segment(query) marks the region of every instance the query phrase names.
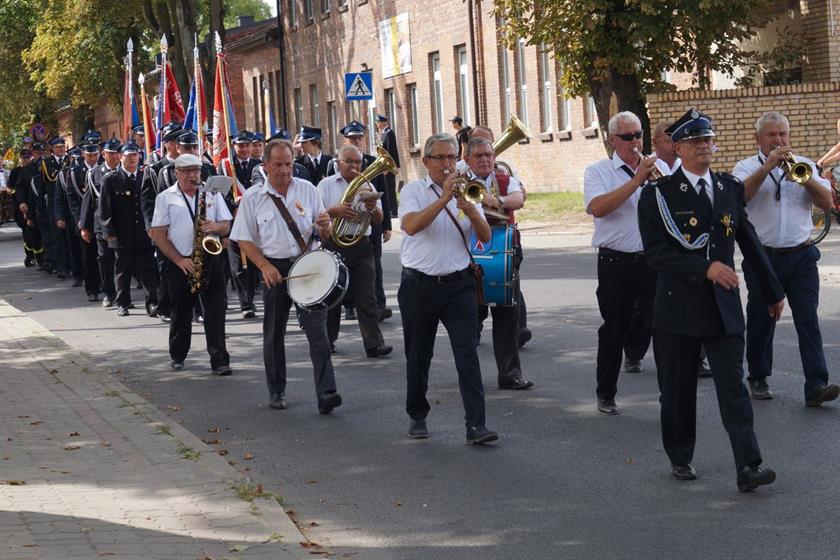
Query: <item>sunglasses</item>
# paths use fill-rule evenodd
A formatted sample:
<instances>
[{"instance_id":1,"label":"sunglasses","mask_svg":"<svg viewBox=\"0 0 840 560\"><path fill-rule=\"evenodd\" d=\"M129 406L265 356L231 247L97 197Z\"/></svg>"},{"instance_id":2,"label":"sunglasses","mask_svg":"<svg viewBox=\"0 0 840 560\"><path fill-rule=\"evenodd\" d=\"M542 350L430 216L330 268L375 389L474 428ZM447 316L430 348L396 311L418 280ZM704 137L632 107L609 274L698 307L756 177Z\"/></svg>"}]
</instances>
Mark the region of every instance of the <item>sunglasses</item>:
<instances>
[{"instance_id":1,"label":"sunglasses","mask_svg":"<svg viewBox=\"0 0 840 560\"><path fill-rule=\"evenodd\" d=\"M619 134L615 134L615 136L625 141L631 141L634 139L640 139L643 135L643 131L638 131L633 133Z\"/></svg>"}]
</instances>

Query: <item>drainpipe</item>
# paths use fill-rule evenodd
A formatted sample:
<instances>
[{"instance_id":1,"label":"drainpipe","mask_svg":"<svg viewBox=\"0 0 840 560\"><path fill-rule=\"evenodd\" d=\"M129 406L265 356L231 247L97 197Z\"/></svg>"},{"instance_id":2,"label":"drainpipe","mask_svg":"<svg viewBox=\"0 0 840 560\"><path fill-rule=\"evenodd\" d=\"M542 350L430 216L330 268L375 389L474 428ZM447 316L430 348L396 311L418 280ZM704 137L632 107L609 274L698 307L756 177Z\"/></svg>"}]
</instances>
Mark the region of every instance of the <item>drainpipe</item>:
<instances>
[{"instance_id":1,"label":"drainpipe","mask_svg":"<svg viewBox=\"0 0 840 560\"><path fill-rule=\"evenodd\" d=\"M286 61L284 40L285 36L284 29L282 11L282 0L276 0L278 32L279 59L280 65L280 90L278 93L280 100L280 117L283 127L289 130L288 121L288 116L286 92L287 87L286 72Z\"/></svg>"}]
</instances>

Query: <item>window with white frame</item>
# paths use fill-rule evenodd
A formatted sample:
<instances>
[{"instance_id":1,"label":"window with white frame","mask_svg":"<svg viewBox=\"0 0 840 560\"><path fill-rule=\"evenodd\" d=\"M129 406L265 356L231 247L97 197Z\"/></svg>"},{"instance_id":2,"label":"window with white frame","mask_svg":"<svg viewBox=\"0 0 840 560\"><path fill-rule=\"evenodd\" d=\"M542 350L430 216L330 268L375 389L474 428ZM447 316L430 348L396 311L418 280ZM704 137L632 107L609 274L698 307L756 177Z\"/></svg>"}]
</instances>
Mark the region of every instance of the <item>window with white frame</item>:
<instances>
[{"instance_id":1,"label":"window with white frame","mask_svg":"<svg viewBox=\"0 0 840 560\"><path fill-rule=\"evenodd\" d=\"M436 52L430 55L430 68L432 76L432 95L433 105L432 109L433 125L433 133L444 132L443 101L443 92L440 55Z\"/></svg>"},{"instance_id":2,"label":"window with white frame","mask_svg":"<svg viewBox=\"0 0 840 560\"><path fill-rule=\"evenodd\" d=\"M544 132L553 132L553 108L552 103L553 99L551 78L550 73L550 55L546 44L541 44L538 51L539 69L539 75L542 86L541 91L541 130Z\"/></svg>"},{"instance_id":3,"label":"window with white frame","mask_svg":"<svg viewBox=\"0 0 840 560\"><path fill-rule=\"evenodd\" d=\"M297 26L297 0L289 0L288 2L289 20L289 25L291 29Z\"/></svg>"},{"instance_id":4,"label":"window with white frame","mask_svg":"<svg viewBox=\"0 0 840 560\"><path fill-rule=\"evenodd\" d=\"M512 103L512 90L510 84L510 75L508 51L503 45L499 45L500 65L500 90L502 94L502 129L506 126L510 119Z\"/></svg>"},{"instance_id":5,"label":"window with white frame","mask_svg":"<svg viewBox=\"0 0 840 560\"><path fill-rule=\"evenodd\" d=\"M525 56L526 44L524 38L520 38L516 44L516 57L518 84L518 116L524 125L528 127L528 96L526 74L526 61Z\"/></svg>"},{"instance_id":6,"label":"window with white frame","mask_svg":"<svg viewBox=\"0 0 840 560\"><path fill-rule=\"evenodd\" d=\"M329 149L330 153L336 153L336 143L335 141L337 133L337 119L335 103L334 101L327 102L328 118L328 127Z\"/></svg>"},{"instance_id":7,"label":"window with white frame","mask_svg":"<svg viewBox=\"0 0 840 560\"><path fill-rule=\"evenodd\" d=\"M409 104L410 141L412 147L419 145L419 131L418 112L417 89L416 84L409 84L407 87L407 96Z\"/></svg>"},{"instance_id":8,"label":"window with white frame","mask_svg":"<svg viewBox=\"0 0 840 560\"><path fill-rule=\"evenodd\" d=\"M585 106L584 109L585 123L587 128L594 128L598 126L598 121L597 110L595 104L594 99L591 95L587 96L584 102Z\"/></svg>"},{"instance_id":9,"label":"window with white frame","mask_svg":"<svg viewBox=\"0 0 840 560\"><path fill-rule=\"evenodd\" d=\"M303 124L303 110L301 89L296 87L293 91L295 126L296 130L300 130L300 128Z\"/></svg>"},{"instance_id":10,"label":"window with white frame","mask_svg":"<svg viewBox=\"0 0 840 560\"><path fill-rule=\"evenodd\" d=\"M456 48L456 59L458 63L459 110L459 116L461 116L465 125L472 122L471 115L469 80L469 61L466 46L463 45Z\"/></svg>"},{"instance_id":11,"label":"window with white frame","mask_svg":"<svg viewBox=\"0 0 840 560\"><path fill-rule=\"evenodd\" d=\"M330 13L331 9L330 0L321 0L321 10L323 15L327 15Z\"/></svg>"},{"instance_id":12,"label":"window with white frame","mask_svg":"<svg viewBox=\"0 0 840 560\"><path fill-rule=\"evenodd\" d=\"M307 22L312 22L314 19L314 11L313 0L304 0L304 8L305 18Z\"/></svg>"},{"instance_id":13,"label":"window with white frame","mask_svg":"<svg viewBox=\"0 0 840 560\"><path fill-rule=\"evenodd\" d=\"M311 120L311 126L316 127L320 127L320 111L317 84L309 84L309 99Z\"/></svg>"},{"instance_id":14,"label":"window with white frame","mask_svg":"<svg viewBox=\"0 0 840 560\"><path fill-rule=\"evenodd\" d=\"M385 99L387 111L387 115L389 119L389 125L392 130L396 133L397 129L396 102L395 93L393 88L385 89Z\"/></svg>"}]
</instances>

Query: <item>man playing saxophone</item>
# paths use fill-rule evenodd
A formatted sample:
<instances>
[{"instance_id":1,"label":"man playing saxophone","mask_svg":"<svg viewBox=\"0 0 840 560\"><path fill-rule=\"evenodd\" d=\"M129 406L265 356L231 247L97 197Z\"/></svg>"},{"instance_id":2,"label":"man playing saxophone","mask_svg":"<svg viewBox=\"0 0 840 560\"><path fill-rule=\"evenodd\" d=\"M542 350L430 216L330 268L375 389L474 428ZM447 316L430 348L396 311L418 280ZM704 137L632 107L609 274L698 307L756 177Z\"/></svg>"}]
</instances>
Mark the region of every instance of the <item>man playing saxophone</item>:
<instances>
[{"instance_id":1,"label":"man playing saxophone","mask_svg":"<svg viewBox=\"0 0 840 560\"><path fill-rule=\"evenodd\" d=\"M393 347L385 345L379 326L379 314L374 292L375 280L375 268L373 247L369 238L371 231L370 223L381 223L383 219L382 205L375 190L359 176L362 160L362 152L354 145L346 145L339 152L337 160L338 173L325 178L318 184L318 191L330 217L334 220L333 237L340 236L351 241L337 245L334 239L325 240L324 244L328 249L336 250L342 256L350 274L349 294L355 306L366 355L372 358L384 356L391 353ZM330 344L332 350L339 333L342 306L335 306L329 311L327 325ZM354 179L359 187L355 193L344 196ZM366 213L371 213L366 226L362 219Z\"/></svg>"},{"instance_id":2,"label":"man playing saxophone","mask_svg":"<svg viewBox=\"0 0 840 560\"><path fill-rule=\"evenodd\" d=\"M192 325L192 311L197 297L201 297L204 308L204 327L207 347L213 375L230 375L229 357L225 342L225 284L222 256L207 254L202 247L205 235L227 235L232 217L220 193L200 193L201 159L194 154L183 154L175 160L176 183L159 194L156 199L150 232L157 246L174 266L167 266L162 281L167 282L172 298L171 318L169 338L170 368L181 371L190 348Z\"/></svg>"}]
</instances>

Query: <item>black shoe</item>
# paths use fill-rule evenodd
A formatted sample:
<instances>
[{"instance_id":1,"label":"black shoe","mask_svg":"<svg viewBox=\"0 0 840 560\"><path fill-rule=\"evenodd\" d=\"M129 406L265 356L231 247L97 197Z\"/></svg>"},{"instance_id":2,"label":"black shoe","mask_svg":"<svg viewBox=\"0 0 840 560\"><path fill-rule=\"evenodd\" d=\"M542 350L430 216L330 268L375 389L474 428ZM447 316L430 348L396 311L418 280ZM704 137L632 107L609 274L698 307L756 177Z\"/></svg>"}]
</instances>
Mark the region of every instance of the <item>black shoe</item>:
<instances>
[{"instance_id":1,"label":"black shoe","mask_svg":"<svg viewBox=\"0 0 840 560\"><path fill-rule=\"evenodd\" d=\"M172 370L179 371L183 370L185 366L183 361L180 361L172 360L169 365Z\"/></svg>"},{"instance_id":2,"label":"black shoe","mask_svg":"<svg viewBox=\"0 0 840 560\"><path fill-rule=\"evenodd\" d=\"M488 429L484 426L472 426L467 429L466 438L468 444L473 445L481 445L487 443L493 442L498 440L498 434L495 432Z\"/></svg>"},{"instance_id":3,"label":"black shoe","mask_svg":"<svg viewBox=\"0 0 840 560\"><path fill-rule=\"evenodd\" d=\"M55 273L55 272L54 268L50 265L46 264L48 265L45 265L43 271L46 273L51 275Z\"/></svg>"},{"instance_id":4,"label":"black shoe","mask_svg":"<svg viewBox=\"0 0 840 560\"><path fill-rule=\"evenodd\" d=\"M201 315L196 315L195 317L194 315L193 321L196 323L203 323L204 321L204 317Z\"/></svg>"},{"instance_id":5,"label":"black shoe","mask_svg":"<svg viewBox=\"0 0 840 560\"><path fill-rule=\"evenodd\" d=\"M697 372L698 378L712 378L712 373L708 363L708 359L704 357L700 362L698 366Z\"/></svg>"},{"instance_id":6,"label":"black shoe","mask_svg":"<svg viewBox=\"0 0 840 560\"><path fill-rule=\"evenodd\" d=\"M335 392L325 394L324 398L319 400L318 406L320 414L326 415L330 413L334 409L338 407L342 404L342 400L340 394Z\"/></svg>"},{"instance_id":7,"label":"black shoe","mask_svg":"<svg viewBox=\"0 0 840 560\"><path fill-rule=\"evenodd\" d=\"M114 305L113 298L107 296L103 298L102 302L102 306L106 308L112 307Z\"/></svg>"},{"instance_id":8,"label":"black shoe","mask_svg":"<svg viewBox=\"0 0 840 560\"><path fill-rule=\"evenodd\" d=\"M380 311L379 314L379 321L381 322L392 317L393 313L391 309L386 307L386 308Z\"/></svg>"},{"instance_id":9,"label":"black shoe","mask_svg":"<svg viewBox=\"0 0 840 560\"><path fill-rule=\"evenodd\" d=\"M91 302L97 302L98 300L98 295L96 294L88 294L88 301Z\"/></svg>"},{"instance_id":10,"label":"black shoe","mask_svg":"<svg viewBox=\"0 0 840 560\"><path fill-rule=\"evenodd\" d=\"M81 287L83 284L83 282L81 278L74 278L72 283L72 287Z\"/></svg>"},{"instance_id":11,"label":"black shoe","mask_svg":"<svg viewBox=\"0 0 840 560\"><path fill-rule=\"evenodd\" d=\"M127 316L129 315L129 311L127 307L120 306L117 311L117 315L122 317Z\"/></svg>"},{"instance_id":12,"label":"black shoe","mask_svg":"<svg viewBox=\"0 0 840 560\"><path fill-rule=\"evenodd\" d=\"M408 434L410 438L415 439L425 439L429 438L429 432L425 420L419 420L411 419Z\"/></svg>"},{"instance_id":13,"label":"black shoe","mask_svg":"<svg viewBox=\"0 0 840 560\"><path fill-rule=\"evenodd\" d=\"M599 399L597 405L598 411L604 414L611 415L616 415L620 413L615 402L613 399Z\"/></svg>"},{"instance_id":14,"label":"black shoe","mask_svg":"<svg viewBox=\"0 0 840 560\"><path fill-rule=\"evenodd\" d=\"M270 396L269 407L273 409L277 409L282 410L287 408L287 404L284 393L271 393Z\"/></svg>"},{"instance_id":15,"label":"black shoe","mask_svg":"<svg viewBox=\"0 0 840 560\"><path fill-rule=\"evenodd\" d=\"M337 353L337 349L335 343L332 343L332 341L329 345L330 354L334 354Z\"/></svg>"},{"instance_id":16,"label":"black shoe","mask_svg":"<svg viewBox=\"0 0 840 560\"><path fill-rule=\"evenodd\" d=\"M824 386L813 392L810 396L806 398L806 407L814 407L819 406L824 402L835 400L840 394L840 386L833 384Z\"/></svg>"},{"instance_id":17,"label":"black shoe","mask_svg":"<svg viewBox=\"0 0 840 560\"><path fill-rule=\"evenodd\" d=\"M672 464L672 473L673 477L679 480L695 480L697 477L696 472L694 468L691 464L682 465L678 465Z\"/></svg>"},{"instance_id":18,"label":"black shoe","mask_svg":"<svg viewBox=\"0 0 840 560\"><path fill-rule=\"evenodd\" d=\"M129 303L126 307L129 309L136 309L136 307L133 303Z\"/></svg>"},{"instance_id":19,"label":"black shoe","mask_svg":"<svg viewBox=\"0 0 840 560\"><path fill-rule=\"evenodd\" d=\"M230 376L233 372L229 365L223 365L212 369L211 371L212 375L219 376Z\"/></svg>"},{"instance_id":20,"label":"black shoe","mask_svg":"<svg viewBox=\"0 0 840 560\"><path fill-rule=\"evenodd\" d=\"M776 473L771 469L762 469L758 467L751 467L747 466L740 470L737 475L737 485L740 492L750 492L763 485L768 485L774 482L776 478Z\"/></svg>"},{"instance_id":21,"label":"black shoe","mask_svg":"<svg viewBox=\"0 0 840 560\"><path fill-rule=\"evenodd\" d=\"M246 309L241 312L242 318L247 319L253 318L255 317L255 313L254 311L250 309Z\"/></svg>"},{"instance_id":22,"label":"black shoe","mask_svg":"<svg viewBox=\"0 0 840 560\"><path fill-rule=\"evenodd\" d=\"M152 305L147 307L147 313L149 317L156 318L158 315L157 307L156 305Z\"/></svg>"},{"instance_id":23,"label":"black shoe","mask_svg":"<svg viewBox=\"0 0 840 560\"><path fill-rule=\"evenodd\" d=\"M159 314L158 316L161 321L165 323L169 323L171 320L171 319L170 315Z\"/></svg>"},{"instance_id":24,"label":"black shoe","mask_svg":"<svg viewBox=\"0 0 840 560\"><path fill-rule=\"evenodd\" d=\"M347 307L346 309L345 307L345 319L348 320L357 320L357 314L355 308L351 307Z\"/></svg>"},{"instance_id":25,"label":"black shoe","mask_svg":"<svg viewBox=\"0 0 840 560\"><path fill-rule=\"evenodd\" d=\"M526 328L521 328L519 331L519 347L522 348L526 343L532 339L532 333L530 329Z\"/></svg>"},{"instance_id":26,"label":"black shoe","mask_svg":"<svg viewBox=\"0 0 840 560\"><path fill-rule=\"evenodd\" d=\"M60 280L64 280L68 278L68 277L69 276L62 272L57 272L56 274L56 278Z\"/></svg>"},{"instance_id":27,"label":"black shoe","mask_svg":"<svg viewBox=\"0 0 840 560\"><path fill-rule=\"evenodd\" d=\"M393 346L383 345L378 347L366 350L366 355L370 358L383 357L389 355L393 350Z\"/></svg>"},{"instance_id":28,"label":"black shoe","mask_svg":"<svg viewBox=\"0 0 840 560\"><path fill-rule=\"evenodd\" d=\"M24 262L24 266L27 268L32 267L34 263L33 264L33 260L31 256L27 255L25 258Z\"/></svg>"},{"instance_id":29,"label":"black shoe","mask_svg":"<svg viewBox=\"0 0 840 560\"><path fill-rule=\"evenodd\" d=\"M774 398L774 396L768 385L766 378L757 378L759 379L750 380L749 385L752 398L756 400L769 400Z\"/></svg>"},{"instance_id":30,"label":"black shoe","mask_svg":"<svg viewBox=\"0 0 840 560\"><path fill-rule=\"evenodd\" d=\"M642 372L641 361L639 360L633 360L629 358L625 360L624 367L625 372L630 373L638 373Z\"/></svg>"},{"instance_id":31,"label":"black shoe","mask_svg":"<svg viewBox=\"0 0 840 560\"><path fill-rule=\"evenodd\" d=\"M520 378L515 378L511 380L503 382L500 381L498 387L501 390L527 390L533 386L533 382L524 380Z\"/></svg>"}]
</instances>

